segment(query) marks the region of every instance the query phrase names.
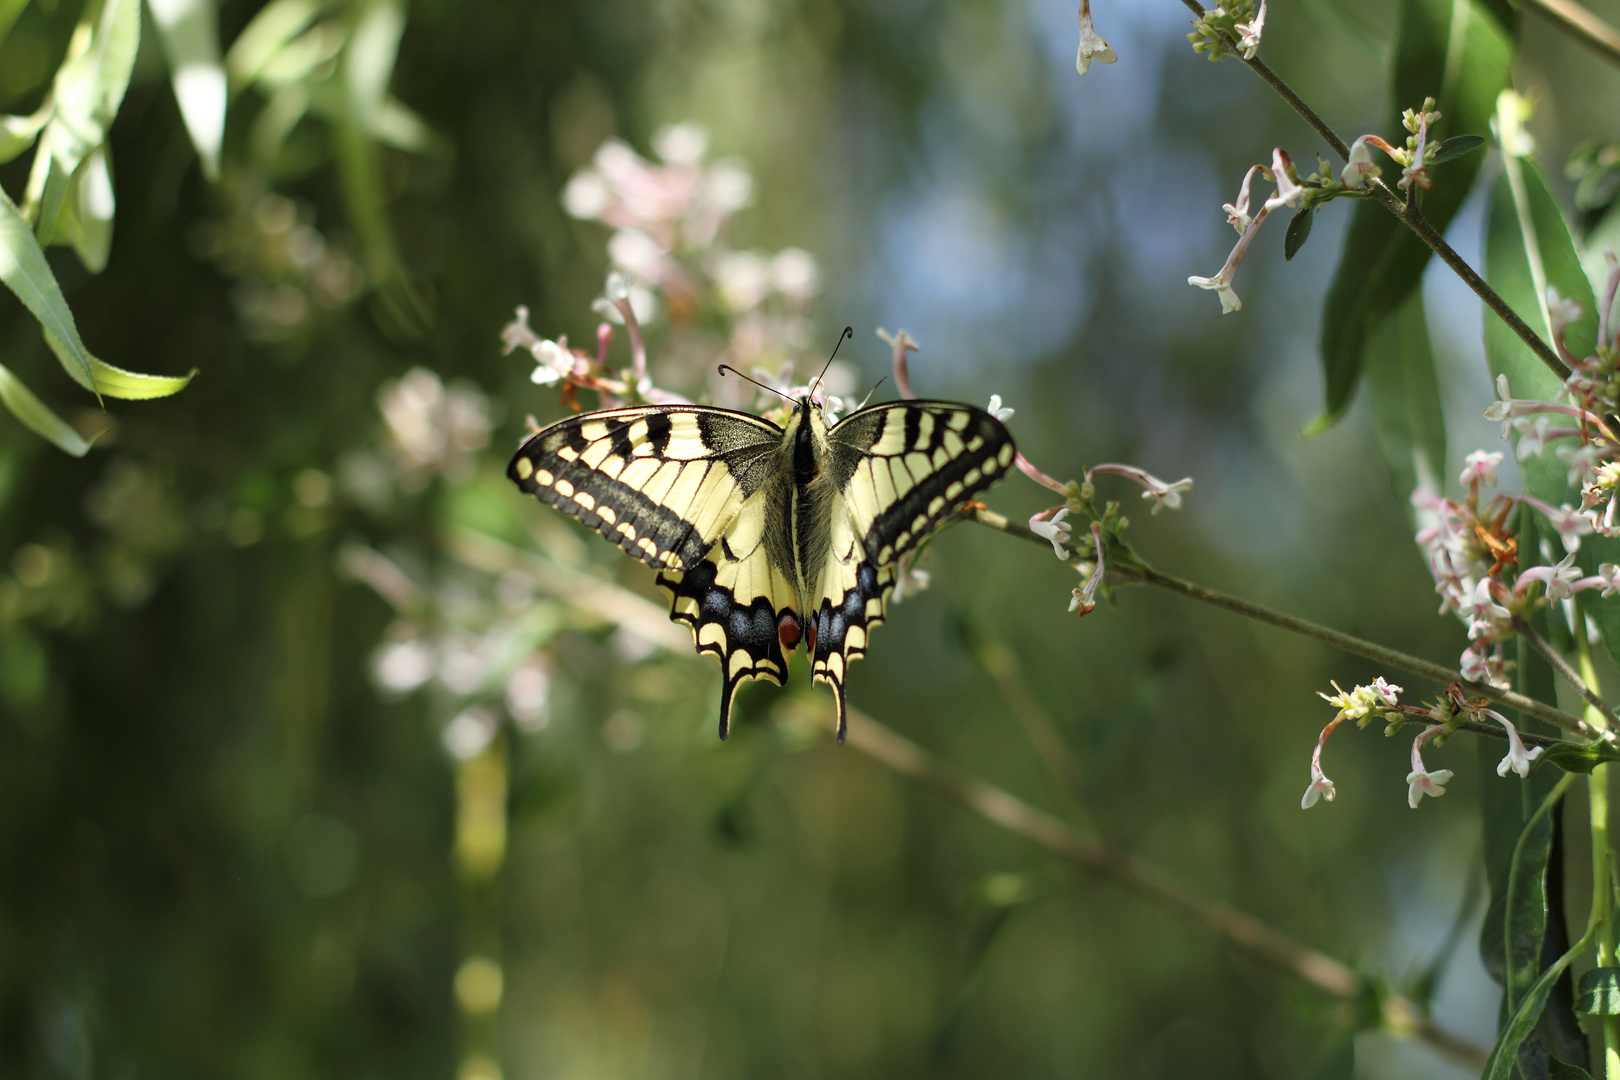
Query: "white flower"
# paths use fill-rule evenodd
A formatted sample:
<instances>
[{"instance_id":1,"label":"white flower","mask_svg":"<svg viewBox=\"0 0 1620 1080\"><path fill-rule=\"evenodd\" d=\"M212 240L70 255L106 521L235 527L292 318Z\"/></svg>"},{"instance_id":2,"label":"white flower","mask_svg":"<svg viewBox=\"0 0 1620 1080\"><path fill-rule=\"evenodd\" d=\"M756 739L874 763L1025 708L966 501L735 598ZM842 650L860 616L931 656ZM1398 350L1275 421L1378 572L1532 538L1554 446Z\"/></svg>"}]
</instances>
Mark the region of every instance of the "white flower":
<instances>
[{"instance_id":1,"label":"white flower","mask_svg":"<svg viewBox=\"0 0 1620 1080\"><path fill-rule=\"evenodd\" d=\"M572 355L555 341L543 340L532 350L538 362L530 377L531 381L539 385L553 385L561 378L573 371L574 364Z\"/></svg>"},{"instance_id":2,"label":"white flower","mask_svg":"<svg viewBox=\"0 0 1620 1080\"><path fill-rule=\"evenodd\" d=\"M1381 170L1373 161L1368 145L1369 137L1364 135L1356 139L1351 148L1347 163L1340 175L1340 183L1346 187L1361 188L1380 175Z\"/></svg>"},{"instance_id":3,"label":"white flower","mask_svg":"<svg viewBox=\"0 0 1620 1080\"><path fill-rule=\"evenodd\" d=\"M1554 336L1559 336L1568 324L1578 321L1584 312L1584 307L1579 300L1562 296L1554 286L1548 285L1546 292L1546 302Z\"/></svg>"},{"instance_id":4,"label":"white flower","mask_svg":"<svg viewBox=\"0 0 1620 1080\"><path fill-rule=\"evenodd\" d=\"M1010 420L1015 414L1015 410L1009 407L1003 407L1001 396L993 394L988 403L987 411L999 421L1004 423Z\"/></svg>"},{"instance_id":5,"label":"white flower","mask_svg":"<svg viewBox=\"0 0 1620 1080\"><path fill-rule=\"evenodd\" d=\"M1067 609L1068 613L1076 613L1082 616L1087 614L1095 608L1094 592L1089 589L1090 579L1088 579L1087 588L1077 587L1072 590L1072 597Z\"/></svg>"},{"instance_id":6,"label":"white flower","mask_svg":"<svg viewBox=\"0 0 1620 1080\"><path fill-rule=\"evenodd\" d=\"M1266 210L1274 210L1281 206L1296 206L1306 189L1296 182L1294 168L1288 155L1279 148L1275 148L1273 154L1271 171L1276 188L1275 194L1264 203Z\"/></svg>"},{"instance_id":7,"label":"white flower","mask_svg":"<svg viewBox=\"0 0 1620 1080\"><path fill-rule=\"evenodd\" d=\"M1460 475L1459 482L1467 488L1483 483L1493 486L1497 484L1496 468L1503 461L1504 455L1499 452L1487 452L1480 449L1470 453L1465 460L1465 468Z\"/></svg>"},{"instance_id":8,"label":"white flower","mask_svg":"<svg viewBox=\"0 0 1620 1080\"><path fill-rule=\"evenodd\" d=\"M1604 563L1599 566L1597 575L1605 579L1605 584L1600 596L1609 597L1620 593L1620 564Z\"/></svg>"},{"instance_id":9,"label":"white flower","mask_svg":"<svg viewBox=\"0 0 1620 1080\"><path fill-rule=\"evenodd\" d=\"M1301 800L1301 809L1308 809L1315 805L1319 799L1324 798L1330 802L1335 801L1336 791L1333 782L1322 773L1319 766L1313 762L1312 771L1312 779Z\"/></svg>"},{"instance_id":10,"label":"white flower","mask_svg":"<svg viewBox=\"0 0 1620 1080\"><path fill-rule=\"evenodd\" d=\"M1102 64L1112 64L1118 59L1115 51L1095 32L1091 18L1089 0L1080 0L1078 8L1079 16L1079 43L1076 61L1077 72L1083 76L1087 73L1093 60Z\"/></svg>"},{"instance_id":11,"label":"white flower","mask_svg":"<svg viewBox=\"0 0 1620 1080\"><path fill-rule=\"evenodd\" d=\"M1502 422L1501 441L1508 441L1512 421L1515 415L1514 403L1509 388L1508 380L1506 374L1499 374L1495 382L1498 400L1487 407L1484 413L1485 419Z\"/></svg>"},{"instance_id":12,"label":"white flower","mask_svg":"<svg viewBox=\"0 0 1620 1080\"><path fill-rule=\"evenodd\" d=\"M1222 314L1235 312L1241 310L1242 304L1240 299L1232 288L1230 276L1224 273L1212 278L1191 276L1187 279L1189 284L1207 290L1217 291L1222 307Z\"/></svg>"},{"instance_id":13,"label":"white flower","mask_svg":"<svg viewBox=\"0 0 1620 1080\"><path fill-rule=\"evenodd\" d=\"M1235 24L1235 28L1241 35L1238 43L1243 59L1251 60L1255 57L1261 41L1266 13L1266 0L1261 0L1258 11L1254 18L1249 23ZM1328 794L1330 801L1332 796Z\"/></svg>"},{"instance_id":14,"label":"white flower","mask_svg":"<svg viewBox=\"0 0 1620 1080\"><path fill-rule=\"evenodd\" d=\"M802 303L812 298L819 291L819 271L815 258L808 252L798 247L789 247L779 252L772 258L770 270L772 285L777 292L790 299Z\"/></svg>"},{"instance_id":15,"label":"white flower","mask_svg":"<svg viewBox=\"0 0 1620 1080\"><path fill-rule=\"evenodd\" d=\"M1428 795L1437 798L1444 794L1445 786L1453 777L1453 771L1442 769L1431 772L1426 770L1421 754L1422 744L1430 738L1445 731L1445 725L1441 724L1426 729L1414 739L1411 754L1412 771L1406 777L1409 787L1408 800L1411 807L1416 809L1423 796Z\"/></svg>"},{"instance_id":16,"label":"white flower","mask_svg":"<svg viewBox=\"0 0 1620 1080\"><path fill-rule=\"evenodd\" d=\"M1571 486L1584 484L1588 476L1593 472L1605 453L1604 449L1595 442L1580 446L1562 446L1557 448L1555 455L1569 467L1566 479Z\"/></svg>"},{"instance_id":17,"label":"white flower","mask_svg":"<svg viewBox=\"0 0 1620 1080\"><path fill-rule=\"evenodd\" d=\"M1249 212L1252 182L1254 175L1263 170L1263 166L1256 165L1250 167L1245 174L1236 203L1223 204L1222 209L1227 215L1228 222L1233 226L1240 236L1248 230L1253 220Z\"/></svg>"},{"instance_id":18,"label":"white flower","mask_svg":"<svg viewBox=\"0 0 1620 1080\"><path fill-rule=\"evenodd\" d=\"M1040 514L1033 516L1028 523L1031 530L1051 543L1058 559L1066 559L1070 556L1064 546L1068 540L1073 527L1064 520L1069 514L1069 509L1065 506L1049 520L1043 520Z\"/></svg>"},{"instance_id":19,"label":"white flower","mask_svg":"<svg viewBox=\"0 0 1620 1080\"><path fill-rule=\"evenodd\" d=\"M1451 770L1443 769L1430 772L1416 769L1406 777L1409 787L1408 801L1411 808L1416 809L1424 794L1437 798L1445 793L1444 785L1450 782L1454 774Z\"/></svg>"},{"instance_id":20,"label":"white flower","mask_svg":"<svg viewBox=\"0 0 1620 1080\"><path fill-rule=\"evenodd\" d=\"M1546 513L1550 522L1558 533L1567 552L1577 551L1580 545L1580 536L1588 534L1593 531L1591 522L1576 510L1566 505L1562 505L1554 511Z\"/></svg>"},{"instance_id":21,"label":"white flower","mask_svg":"<svg viewBox=\"0 0 1620 1080\"><path fill-rule=\"evenodd\" d=\"M672 164L695 164L701 160L707 150L708 136L702 127L690 122L662 127L652 137L651 142L654 149L665 162Z\"/></svg>"},{"instance_id":22,"label":"white flower","mask_svg":"<svg viewBox=\"0 0 1620 1080\"><path fill-rule=\"evenodd\" d=\"M1548 568L1546 583L1546 598L1555 602L1570 598L1574 593L1573 587L1582 577L1580 569L1572 565L1575 553L1571 550L1557 565Z\"/></svg>"},{"instance_id":23,"label":"white flower","mask_svg":"<svg viewBox=\"0 0 1620 1080\"><path fill-rule=\"evenodd\" d=\"M1151 482L1143 494L1142 498L1156 500L1150 513L1155 515L1161 510L1167 508L1174 510L1179 509L1182 504L1181 493L1192 490L1194 482L1189 476L1170 484L1166 484L1148 475L1146 479Z\"/></svg>"},{"instance_id":24,"label":"white flower","mask_svg":"<svg viewBox=\"0 0 1620 1080\"><path fill-rule=\"evenodd\" d=\"M1398 695L1404 692L1402 687L1387 683L1384 678L1381 676L1376 678L1374 683L1366 687L1374 697L1382 700L1387 706L1392 707L1399 704Z\"/></svg>"},{"instance_id":25,"label":"white flower","mask_svg":"<svg viewBox=\"0 0 1620 1080\"><path fill-rule=\"evenodd\" d=\"M572 216L579 219L592 220L599 218L612 201L612 191L606 180L593 169L585 168L574 174L564 189L562 200L565 210Z\"/></svg>"},{"instance_id":26,"label":"white flower","mask_svg":"<svg viewBox=\"0 0 1620 1080\"><path fill-rule=\"evenodd\" d=\"M1504 777L1510 769L1522 777L1528 777L1532 762L1541 754L1543 747L1538 746L1528 751L1514 725L1503 716L1493 710L1485 709L1480 712L1494 719L1503 726L1507 733L1509 745L1509 752L1498 765L1496 770L1498 775Z\"/></svg>"},{"instance_id":27,"label":"white flower","mask_svg":"<svg viewBox=\"0 0 1620 1080\"><path fill-rule=\"evenodd\" d=\"M1511 421L1512 425L1519 431L1520 437L1517 445L1516 456L1520 461L1541 455L1545 451L1551 428L1551 420L1545 416L1538 416L1533 418L1521 417ZM1510 423L1504 420L1504 428Z\"/></svg>"},{"instance_id":28,"label":"white flower","mask_svg":"<svg viewBox=\"0 0 1620 1080\"><path fill-rule=\"evenodd\" d=\"M1430 114L1426 112L1420 118L1414 147L1411 152L1411 162L1403 168L1402 179L1396 183L1400 189L1405 190L1414 185L1423 190L1428 190L1431 184L1427 171L1427 130Z\"/></svg>"}]
</instances>

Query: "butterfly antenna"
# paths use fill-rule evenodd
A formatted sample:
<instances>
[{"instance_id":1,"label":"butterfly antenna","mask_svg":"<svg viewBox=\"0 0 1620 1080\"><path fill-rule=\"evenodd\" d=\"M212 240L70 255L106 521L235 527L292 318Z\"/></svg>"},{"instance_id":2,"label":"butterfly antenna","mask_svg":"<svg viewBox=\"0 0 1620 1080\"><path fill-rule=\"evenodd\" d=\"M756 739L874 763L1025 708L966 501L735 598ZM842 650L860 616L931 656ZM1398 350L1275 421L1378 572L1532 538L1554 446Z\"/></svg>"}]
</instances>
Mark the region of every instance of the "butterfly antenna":
<instances>
[{"instance_id":1,"label":"butterfly antenna","mask_svg":"<svg viewBox=\"0 0 1620 1080\"><path fill-rule=\"evenodd\" d=\"M719 373L723 376L729 372L765 390L778 395L791 402L795 399L775 388L752 378L730 365L723 363L717 366Z\"/></svg>"},{"instance_id":2,"label":"butterfly antenna","mask_svg":"<svg viewBox=\"0 0 1620 1080\"><path fill-rule=\"evenodd\" d=\"M810 385L812 389L817 385L822 383L825 375L843 342L853 336L853 330L851 326L846 326L839 338L823 370Z\"/></svg>"},{"instance_id":3,"label":"butterfly antenna","mask_svg":"<svg viewBox=\"0 0 1620 1080\"><path fill-rule=\"evenodd\" d=\"M859 409L864 409L870 401L871 398L881 386L882 382L886 380L887 375L881 377L871 390L861 402Z\"/></svg>"}]
</instances>

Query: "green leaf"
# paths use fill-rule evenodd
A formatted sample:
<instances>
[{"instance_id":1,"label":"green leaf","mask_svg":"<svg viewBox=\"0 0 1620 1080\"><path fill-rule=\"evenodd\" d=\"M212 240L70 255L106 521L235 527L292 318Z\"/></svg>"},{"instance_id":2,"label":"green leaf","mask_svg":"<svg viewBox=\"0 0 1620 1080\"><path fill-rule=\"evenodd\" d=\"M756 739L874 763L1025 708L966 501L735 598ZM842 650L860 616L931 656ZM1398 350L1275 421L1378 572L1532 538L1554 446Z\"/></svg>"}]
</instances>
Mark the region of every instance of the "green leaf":
<instances>
[{"instance_id":1,"label":"green leaf","mask_svg":"<svg viewBox=\"0 0 1620 1080\"><path fill-rule=\"evenodd\" d=\"M1415 290L1393 315L1377 324L1369 338L1366 379L1377 426L1379 444L1403 506L1410 508L1410 497L1416 488L1434 492L1444 489L1446 436L1438 379L1425 316L1421 290Z\"/></svg>"},{"instance_id":2,"label":"green leaf","mask_svg":"<svg viewBox=\"0 0 1620 1080\"><path fill-rule=\"evenodd\" d=\"M1285 260L1291 260L1308 239L1312 228L1315 210L1303 206L1292 218L1286 231L1284 248Z\"/></svg>"},{"instance_id":3,"label":"green leaf","mask_svg":"<svg viewBox=\"0 0 1620 1080\"><path fill-rule=\"evenodd\" d=\"M1570 773L1589 774L1596 765L1607 762L1620 761L1620 752L1608 744L1581 745L1573 743L1561 743L1543 749L1533 765L1533 771L1548 766Z\"/></svg>"},{"instance_id":4,"label":"green leaf","mask_svg":"<svg viewBox=\"0 0 1620 1080\"><path fill-rule=\"evenodd\" d=\"M91 446L77 431L60 418L42 402L7 368L0 366L0 402L25 426L72 456L83 457Z\"/></svg>"},{"instance_id":5,"label":"green leaf","mask_svg":"<svg viewBox=\"0 0 1620 1080\"><path fill-rule=\"evenodd\" d=\"M1394 115L1385 135L1400 134L1399 111L1420 106L1425 96L1434 96L1443 115L1430 134L1487 130L1499 91L1508 84L1513 47L1511 9L1500 0L1405 0L1397 45L1391 104ZM1361 376L1371 330L1404 302L1419 281L1432 252L1403 224L1374 200L1357 200L1339 265L1325 303L1321 341L1325 386L1324 410L1314 427L1320 430L1337 421L1352 400ZM1467 156L1452 167L1432 173L1432 187L1423 198L1422 209L1429 222L1442 233L1468 192L1483 159Z\"/></svg>"},{"instance_id":6,"label":"green leaf","mask_svg":"<svg viewBox=\"0 0 1620 1080\"><path fill-rule=\"evenodd\" d=\"M239 89L256 81L275 57L331 5L317 0L274 0L257 13L233 43L225 58L225 65L233 89Z\"/></svg>"},{"instance_id":7,"label":"green leaf","mask_svg":"<svg viewBox=\"0 0 1620 1080\"><path fill-rule=\"evenodd\" d=\"M1484 137L1477 135L1459 135L1446 140L1440 144L1429 161L1430 165L1446 162L1465 155L1484 145L1485 141Z\"/></svg>"},{"instance_id":8,"label":"green leaf","mask_svg":"<svg viewBox=\"0 0 1620 1080\"><path fill-rule=\"evenodd\" d=\"M1577 1013L1608 1016L1620 1014L1620 967L1598 967L1586 972L1579 981L1577 989L1577 999L1574 1008Z\"/></svg>"},{"instance_id":9,"label":"green leaf","mask_svg":"<svg viewBox=\"0 0 1620 1080\"><path fill-rule=\"evenodd\" d=\"M63 203L56 232L70 243L86 268L93 274L104 270L109 257L113 231L113 219L116 206L107 150L104 146L96 149L83 161L73 177L68 197Z\"/></svg>"},{"instance_id":10,"label":"green leaf","mask_svg":"<svg viewBox=\"0 0 1620 1080\"><path fill-rule=\"evenodd\" d=\"M199 157L204 175L210 181L218 180L219 160L226 115L227 81L220 53L215 0L147 0L168 60L173 88L186 128Z\"/></svg>"},{"instance_id":11,"label":"green leaf","mask_svg":"<svg viewBox=\"0 0 1620 1080\"><path fill-rule=\"evenodd\" d=\"M54 112L42 135L40 153L36 155L25 195L25 208L37 224L37 235L41 245L50 243L70 181L85 158L106 141L107 132L123 100L139 45L140 19L139 0L106 0L98 21L91 22L95 6L87 8L70 41L68 53L56 75L53 92Z\"/></svg>"},{"instance_id":12,"label":"green leaf","mask_svg":"<svg viewBox=\"0 0 1620 1080\"><path fill-rule=\"evenodd\" d=\"M1508 869L1502 906L1505 967L1503 983L1507 1008L1511 1011L1533 985L1541 969L1541 957L1548 916L1547 871L1553 838L1552 808L1567 790L1570 781L1567 776L1549 792L1526 823L1516 843Z\"/></svg>"},{"instance_id":13,"label":"green leaf","mask_svg":"<svg viewBox=\"0 0 1620 1080\"><path fill-rule=\"evenodd\" d=\"M89 358L95 381L94 387L75 376L75 380L86 388L105 396L126 400L150 400L170 396L185 388L196 374L196 368L184 376L156 376L120 369L89 354ZM67 368L62 343L47 331L45 335L46 343ZM68 368L70 375L74 374L72 368Z\"/></svg>"},{"instance_id":14,"label":"green leaf","mask_svg":"<svg viewBox=\"0 0 1620 1080\"><path fill-rule=\"evenodd\" d=\"M1565 1062L1558 1058L1549 1054L1547 1061L1547 1072L1548 1080L1592 1080L1591 1074L1581 1067Z\"/></svg>"},{"instance_id":15,"label":"green leaf","mask_svg":"<svg viewBox=\"0 0 1620 1080\"><path fill-rule=\"evenodd\" d=\"M1546 969L1534 983L1522 1001L1512 1013L1488 1059L1481 1080L1511 1080L1518 1057L1519 1048L1533 1031L1552 989L1565 969L1586 946L1586 938L1583 939Z\"/></svg>"},{"instance_id":16,"label":"green leaf","mask_svg":"<svg viewBox=\"0 0 1620 1080\"><path fill-rule=\"evenodd\" d=\"M48 104L31 116L0 116L0 163L11 161L28 149L34 142L50 115L50 108Z\"/></svg>"},{"instance_id":17,"label":"green leaf","mask_svg":"<svg viewBox=\"0 0 1620 1080\"><path fill-rule=\"evenodd\" d=\"M0 190L0 280L10 288L39 321L46 331L64 344L64 352L58 354L70 375L84 387L95 389L91 360L80 338L70 309L34 235L16 207L4 193Z\"/></svg>"}]
</instances>

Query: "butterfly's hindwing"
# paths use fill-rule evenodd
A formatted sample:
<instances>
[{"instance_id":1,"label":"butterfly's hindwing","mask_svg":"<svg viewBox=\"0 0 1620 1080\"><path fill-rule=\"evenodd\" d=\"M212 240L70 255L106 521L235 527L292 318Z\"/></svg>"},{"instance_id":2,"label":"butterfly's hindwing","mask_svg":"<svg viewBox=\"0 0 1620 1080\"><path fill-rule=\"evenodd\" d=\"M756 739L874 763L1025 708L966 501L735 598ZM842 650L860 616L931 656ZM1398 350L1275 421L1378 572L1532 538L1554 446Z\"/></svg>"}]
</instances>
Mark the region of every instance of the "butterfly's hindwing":
<instances>
[{"instance_id":1,"label":"butterfly's hindwing","mask_svg":"<svg viewBox=\"0 0 1620 1080\"><path fill-rule=\"evenodd\" d=\"M803 622L796 610L798 592L771 558L764 538L769 527L767 499L760 497L747 500L720 540L696 566L686 572L660 572L657 582L671 600L671 618L691 628L698 652L718 657L724 681L719 727L722 739L728 734L732 699L741 682L762 678L781 686L787 679L787 661L782 644L797 647Z\"/></svg>"},{"instance_id":2,"label":"butterfly's hindwing","mask_svg":"<svg viewBox=\"0 0 1620 1080\"><path fill-rule=\"evenodd\" d=\"M520 488L591 527L635 557L658 569L683 570L700 562L748 496L769 478L773 454L780 448L782 430L759 418L726 410L689 406L650 406L589 413L554 424L523 443L507 473Z\"/></svg>"}]
</instances>

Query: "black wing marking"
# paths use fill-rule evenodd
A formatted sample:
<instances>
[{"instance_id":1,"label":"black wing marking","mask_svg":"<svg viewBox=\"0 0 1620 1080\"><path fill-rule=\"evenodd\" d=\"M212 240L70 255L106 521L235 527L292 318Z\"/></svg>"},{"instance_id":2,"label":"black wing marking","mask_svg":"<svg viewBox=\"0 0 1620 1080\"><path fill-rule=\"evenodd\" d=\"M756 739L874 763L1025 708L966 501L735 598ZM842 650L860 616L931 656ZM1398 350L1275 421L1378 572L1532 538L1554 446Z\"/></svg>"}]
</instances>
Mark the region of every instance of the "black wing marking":
<instances>
[{"instance_id":1,"label":"black wing marking","mask_svg":"<svg viewBox=\"0 0 1620 1080\"><path fill-rule=\"evenodd\" d=\"M769 524L767 499L760 497L748 499L720 540L695 567L684 572L665 571L658 575L657 584L671 599L671 619L689 626L699 653L716 656L721 664L724 683L718 730L722 740L728 736L732 701L741 682L760 678L782 686L788 677L788 663L782 647L797 648L804 622L796 610L797 591L770 559L762 537Z\"/></svg>"},{"instance_id":2,"label":"black wing marking","mask_svg":"<svg viewBox=\"0 0 1620 1080\"><path fill-rule=\"evenodd\" d=\"M699 406L645 406L593 412L559 421L526 440L512 460L507 475L522 489L598 531L629 554L660 570L682 570L699 564L746 499L766 482L782 439L781 428L750 414Z\"/></svg>"},{"instance_id":3,"label":"black wing marking","mask_svg":"<svg viewBox=\"0 0 1620 1080\"><path fill-rule=\"evenodd\" d=\"M867 558L878 566L892 565L1008 470L1017 451L1004 425L984 410L962 404L928 401L908 401L874 406L852 414L829 431L832 475L847 503Z\"/></svg>"},{"instance_id":4,"label":"black wing marking","mask_svg":"<svg viewBox=\"0 0 1620 1080\"><path fill-rule=\"evenodd\" d=\"M835 695L839 742L847 729L844 682L848 664L864 655L872 629L885 620L887 599L894 587L897 561L1007 471L1016 452L1010 435L999 421L983 410L951 402L907 401L876 406L854 413L829 431L832 458L829 464L843 505L834 507L833 540L810 615L812 679L829 685Z\"/></svg>"}]
</instances>

